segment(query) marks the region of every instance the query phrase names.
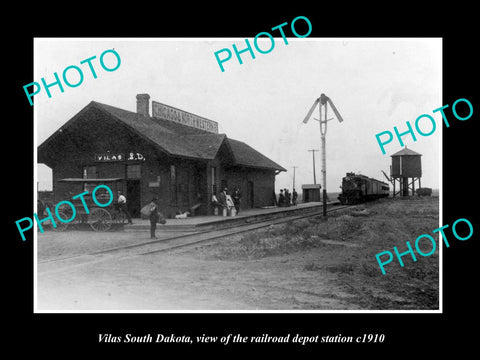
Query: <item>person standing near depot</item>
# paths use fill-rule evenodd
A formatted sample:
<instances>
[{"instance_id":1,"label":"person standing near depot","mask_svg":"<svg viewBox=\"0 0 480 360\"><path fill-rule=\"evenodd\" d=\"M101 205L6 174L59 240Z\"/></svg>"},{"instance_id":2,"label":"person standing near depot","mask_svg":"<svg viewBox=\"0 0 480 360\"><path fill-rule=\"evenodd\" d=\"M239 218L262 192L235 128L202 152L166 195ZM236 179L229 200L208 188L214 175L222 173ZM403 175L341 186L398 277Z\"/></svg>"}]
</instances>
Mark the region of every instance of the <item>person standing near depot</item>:
<instances>
[{"instance_id":1,"label":"person standing near depot","mask_svg":"<svg viewBox=\"0 0 480 360\"><path fill-rule=\"evenodd\" d=\"M236 210L236 214L238 215L240 210L241 194L239 189L236 185L234 188L233 196L232 196L234 204Z\"/></svg>"},{"instance_id":2,"label":"person standing near depot","mask_svg":"<svg viewBox=\"0 0 480 360\"><path fill-rule=\"evenodd\" d=\"M278 206L280 207L284 206L285 200L284 194L283 193L283 189L280 189L280 192L278 202Z\"/></svg>"},{"instance_id":3,"label":"person standing near depot","mask_svg":"<svg viewBox=\"0 0 480 360\"><path fill-rule=\"evenodd\" d=\"M296 206L297 204L297 199L298 195L295 189L296 188L293 188L292 197L292 205Z\"/></svg>"},{"instance_id":4,"label":"person standing near depot","mask_svg":"<svg viewBox=\"0 0 480 360\"><path fill-rule=\"evenodd\" d=\"M150 238L155 240L156 236L155 237L156 224L159 219L158 207L156 201L157 201L156 197L153 197L149 207L150 213L149 217L150 221Z\"/></svg>"},{"instance_id":5,"label":"person standing near depot","mask_svg":"<svg viewBox=\"0 0 480 360\"><path fill-rule=\"evenodd\" d=\"M119 211L123 212L126 216L128 220L128 224L133 224L129 213L127 207L127 200L125 196L123 195L121 191L118 191L118 198L117 203L118 201L118 207Z\"/></svg>"},{"instance_id":6,"label":"person standing near depot","mask_svg":"<svg viewBox=\"0 0 480 360\"><path fill-rule=\"evenodd\" d=\"M228 209L227 202L227 195L228 189L226 188L224 188L220 193L218 198L220 205L221 209L222 207L223 216L226 216L226 210Z\"/></svg>"}]
</instances>

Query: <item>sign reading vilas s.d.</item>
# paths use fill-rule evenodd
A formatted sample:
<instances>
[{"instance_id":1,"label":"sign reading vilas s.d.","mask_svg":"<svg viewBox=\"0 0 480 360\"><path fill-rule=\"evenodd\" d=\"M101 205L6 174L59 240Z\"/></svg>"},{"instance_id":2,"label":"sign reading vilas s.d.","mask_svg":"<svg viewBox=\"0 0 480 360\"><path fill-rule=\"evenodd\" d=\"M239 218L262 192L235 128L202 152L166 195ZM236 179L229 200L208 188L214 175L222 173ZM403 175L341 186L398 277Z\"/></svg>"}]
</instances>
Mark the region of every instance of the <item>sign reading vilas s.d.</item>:
<instances>
[{"instance_id":1,"label":"sign reading vilas s.d.","mask_svg":"<svg viewBox=\"0 0 480 360\"><path fill-rule=\"evenodd\" d=\"M120 153L112 153L108 152L106 153L99 153L94 155L94 160L97 162L104 162L137 161L145 161L145 157L140 153L136 152L130 152L126 154Z\"/></svg>"}]
</instances>

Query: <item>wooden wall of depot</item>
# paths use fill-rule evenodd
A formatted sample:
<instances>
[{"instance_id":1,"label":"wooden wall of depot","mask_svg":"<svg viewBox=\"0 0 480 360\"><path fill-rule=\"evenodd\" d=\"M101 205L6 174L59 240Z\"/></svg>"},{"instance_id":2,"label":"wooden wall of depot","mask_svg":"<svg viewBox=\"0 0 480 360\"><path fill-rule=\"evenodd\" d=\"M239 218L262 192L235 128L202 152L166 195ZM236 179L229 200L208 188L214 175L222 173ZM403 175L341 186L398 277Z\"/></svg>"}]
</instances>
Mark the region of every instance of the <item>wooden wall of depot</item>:
<instances>
[{"instance_id":1,"label":"wooden wall of depot","mask_svg":"<svg viewBox=\"0 0 480 360\"><path fill-rule=\"evenodd\" d=\"M248 168L223 167L217 159L210 162L202 162L184 159L172 159L167 162L157 158L149 158L148 153L141 149L148 159L142 162L65 162L53 167L53 189L55 196L55 202L70 198L81 192L81 188L71 191L71 184L62 183L57 180L74 177L78 178L83 177L84 166L95 166L96 172L96 178L122 178L122 189L125 194L127 181L126 170L126 164L136 164L140 165L141 176L139 180L140 190L140 199L136 214L142 206L150 202L153 197L157 198L161 211L171 218L177 211L184 212L199 201L198 194L202 205L199 213L203 215L214 213L210 203L215 183L218 195L222 185L226 185L231 194L235 185L240 189L242 195L241 209L273 205L275 175L274 171ZM212 181L212 167L216 167L216 180ZM129 199L130 203L134 203L136 199Z\"/></svg>"},{"instance_id":2,"label":"wooden wall of depot","mask_svg":"<svg viewBox=\"0 0 480 360\"><path fill-rule=\"evenodd\" d=\"M275 174L274 170L266 170L240 166L230 164L228 154L221 149L214 160L201 160L167 156L156 147L139 136L126 131L103 117L99 122L93 117L79 126L69 130L74 136L59 137L57 145L62 153L61 159L51 167L55 202L69 199L83 190L71 191L71 185L57 181L66 178L83 178L84 167L95 166L95 178L121 178L124 193L127 183L126 164L139 164L141 169L140 184L140 199L129 199L130 203L138 201L137 211L154 197L158 198L160 208L165 215L171 217L178 211L186 211L198 201L198 194L200 193L202 203L200 214L213 214L210 202L214 183L218 191L223 183L232 191L235 185L239 187L242 194L241 209L273 205ZM108 150L109 154L120 154L139 153L146 159L143 161L121 161L97 162L95 154L105 154ZM216 179L212 179L212 167L216 167Z\"/></svg>"}]
</instances>

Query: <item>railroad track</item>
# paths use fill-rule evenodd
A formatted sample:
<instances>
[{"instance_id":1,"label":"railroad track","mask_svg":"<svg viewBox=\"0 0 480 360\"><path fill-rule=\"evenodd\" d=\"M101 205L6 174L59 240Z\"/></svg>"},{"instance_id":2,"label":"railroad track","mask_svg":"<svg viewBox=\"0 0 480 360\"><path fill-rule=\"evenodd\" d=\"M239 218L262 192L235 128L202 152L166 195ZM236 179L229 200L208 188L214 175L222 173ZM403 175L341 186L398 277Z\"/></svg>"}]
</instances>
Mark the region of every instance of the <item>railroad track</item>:
<instances>
[{"instance_id":1,"label":"railroad track","mask_svg":"<svg viewBox=\"0 0 480 360\"><path fill-rule=\"evenodd\" d=\"M311 212L293 215L247 223L238 224L234 227L218 229L207 229L182 235L178 235L167 238L130 245L94 252L89 254L39 261L37 267L37 272L40 274L60 272L68 268L72 268L102 262L107 260L124 258L128 257L149 255L158 253L162 253L201 244L205 244L216 241L221 238L239 234L278 224L314 216L321 215L324 211L320 209ZM327 213L341 210L350 207L345 205L327 208Z\"/></svg>"}]
</instances>

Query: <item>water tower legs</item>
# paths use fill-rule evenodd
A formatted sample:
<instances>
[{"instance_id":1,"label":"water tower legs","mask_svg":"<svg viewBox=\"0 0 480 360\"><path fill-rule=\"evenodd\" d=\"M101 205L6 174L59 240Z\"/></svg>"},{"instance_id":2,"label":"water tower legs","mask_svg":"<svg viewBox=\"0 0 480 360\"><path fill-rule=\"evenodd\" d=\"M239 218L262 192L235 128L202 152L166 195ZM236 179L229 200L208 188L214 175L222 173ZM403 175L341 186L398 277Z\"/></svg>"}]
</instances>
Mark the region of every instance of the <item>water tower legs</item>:
<instances>
[{"instance_id":1,"label":"water tower legs","mask_svg":"<svg viewBox=\"0 0 480 360\"><path fill-rule=\"evenodd\" d=\"M415 196L415 183L418 179L418 188L422 187L421 186L421 178L419 177L407 178L409 177L394 177L392 178L393 182L393 197L396 197L398 195L403 197L404 196ZM399 191L396 191L396 185L397 181L399 185L398 187Z\"/></svg>"}]
</instances>

